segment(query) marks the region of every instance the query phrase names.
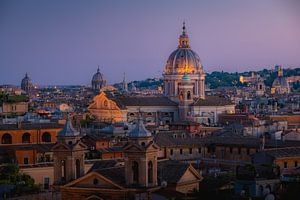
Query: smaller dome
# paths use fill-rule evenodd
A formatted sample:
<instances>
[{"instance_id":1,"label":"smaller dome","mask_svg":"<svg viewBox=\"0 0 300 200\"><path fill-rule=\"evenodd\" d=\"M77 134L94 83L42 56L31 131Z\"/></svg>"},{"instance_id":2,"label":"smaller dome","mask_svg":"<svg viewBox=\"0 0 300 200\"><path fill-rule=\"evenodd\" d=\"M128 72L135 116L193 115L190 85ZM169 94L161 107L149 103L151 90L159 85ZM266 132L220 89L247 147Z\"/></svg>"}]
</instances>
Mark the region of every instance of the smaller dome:
<instances>
[{"instance_id":1,"label":"smaller dome","mask_svg":"<svg viewBox=\"0 0 300 200\"><path fill-rule=\"evenodd\" d=\"M151 132L146 129L143 123L143 120L139 119L137 123L135 128L133 130L129 132L129 137L150 137L152 136Z\"/></svg>"},{"instance_id":2,"label":"smaller dome","mask_svg":"<svg viewBox=\"0 0 300 200\"><path fill-rule=\"evenodd\" d=\"M33 86L32 82L27 73L26 73L24 78L22 79L21 84L21 89L27 92L28 91L32 89L33 87Z\"/></svg>"},{"instance_id":3,"label":"smaller dome","mask_svg":"<svg viewBox=\"0 0 300 200\"><path fill-rule=\"evenodd\" d=\"M99 69L100 68L98 68L96 73L94 74L92 78L92 82L102 82L104 79L102 73L101 74Z\"/></svg>"},{"instance_id":4,"label":"smaller dome","mask_svg":"<svg viewBox=\"0 0 300 200\"><path fill-rule=\"evenodd\" d=\"M68 118L65 124L63 129L58 133L58 137L72 137L79 136L80 133L74 128L69 117Z\"/></svg>"},{"instance_id":5,"label":"smaller dome","mask_svg":"<svg viewBox=\"0 0 300 200\"><path fill-rule=\"evenodd\" d=\"M99 67L98 66L97 72L93 75L91 83L92 83L92 86L93 90L98 91L103 88L106 84L106 80L105 82L103 75L100 71Z\"/></svg>"},{"instance_id":6,"label":"smaller dome","mask_svg":"<svg viewBox=\"0 0 300 200\"><path fill-rule=\"evenodd\" d=\"M277 77L273 82L272 87L279 87L277 86L284 87L289 87L289 84L286 78L281 76Z\"/></svg>"}]
</instances>

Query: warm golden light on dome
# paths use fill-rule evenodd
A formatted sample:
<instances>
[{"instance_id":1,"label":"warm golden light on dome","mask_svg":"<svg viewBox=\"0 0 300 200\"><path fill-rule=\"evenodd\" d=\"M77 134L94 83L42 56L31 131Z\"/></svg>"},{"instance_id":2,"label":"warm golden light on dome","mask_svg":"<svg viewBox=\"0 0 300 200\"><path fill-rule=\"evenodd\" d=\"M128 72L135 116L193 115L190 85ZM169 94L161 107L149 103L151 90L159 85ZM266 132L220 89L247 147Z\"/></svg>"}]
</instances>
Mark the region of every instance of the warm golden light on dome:
<instances>
[{"instance_id":1,"label":"warm golden light on dome","mask_svg":"<svg viewBox=\"0 0 300 200\"><path fill-rule=\"evenodd\" d=\"M164 72L167 73L173 73L178 74L191 73L189 74L196 73L203 73L203 71L201 61L199 57L196 52L193 51L190 47L189 40L188 36L186 32L185 23L183 26L183 31L179 38L179 43L178 48L174 51L172 52L167 61L166 66Z\"/></svg>"}]
</instances>

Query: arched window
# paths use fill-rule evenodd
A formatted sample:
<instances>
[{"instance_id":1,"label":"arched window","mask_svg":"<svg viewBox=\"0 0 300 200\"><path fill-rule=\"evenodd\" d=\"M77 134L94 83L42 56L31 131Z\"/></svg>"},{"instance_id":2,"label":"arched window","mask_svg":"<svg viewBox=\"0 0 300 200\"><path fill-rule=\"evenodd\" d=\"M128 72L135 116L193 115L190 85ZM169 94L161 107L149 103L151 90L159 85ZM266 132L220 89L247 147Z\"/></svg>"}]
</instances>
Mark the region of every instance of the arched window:
<instances>
[{"instance_id":1,"label":"arched window","mask_svg":"<svg viewBox=\"0 0 300 200\"><path fill-rule=\"evenodd\" d=\"M183 92L181 90L180 95L180 99L182 102L183 98Z\"/></svg>"},{"instance_id":2,"label":"arched window","mask_svg":"<svg viewBox=\"0 0 300 200\"><path fill-rule=\"evenodd\" d=\"M22 143L30 143L30 136L32 136L28 133L24 133L22 136Z\"/></svg>"},{"instance_id":3,"label":"arched window","mask_svg":"<svg viewBox=\"0 0 300 200\"><path fill-rule=\"evenodd\" d=\"M135 161L133 161L132 169L133 171L133 182L134 184L138 184L139 182L139 166L137 162Z\"/></svg>"},{"instance_id":4,"label":"arched window","mask_svg":"<svg viewBox=\"0 0 300 200\"><path fill-rule=\"evenodd\" d=\"M104 107L108 107L108 101L106 99L104 102Z\"/></svg>"},{"instance_id":5,"label":"arched window","mask_svg":"<svg viewBox=\"0 0 300 200\"><path fill-rule=\"evenodd\" d=\"M65 160L61 160L61 181L64 183L66 180L66 165Z\"/></svg>"},{"instance_id":6,"label":"arched window","mask_svg":"<svg viewBox=\"0 0 300 200\"><path fill-rule=\"evenodd\" d=\"M149 161L148 164L148 183L153 183L153 165L152 161Z\"/></svg>"},{"instance_id":7,"label":"arched window","mask_svg":"<svg viewBox=\"0 0 300 200\"><path fill-rule=\"evenodd\" d=\"M2 136L2 138L1 143L4 144L12 144L12 136L10 134L6 133Z\"/></svg>"},{"instance_id":8,"label":"arched window","mask_svg":"<svg viewBox=\"0 0 300 200\"><path fill-rule=\"evenodd\" d=\"M42 142L51 142L51 134L47 132L44 132L42 136Z\"/></svg>"},{"instance_id":9,"label":"arched window","mask_svg":"<svg viewBox=\"0 0 300 200\"><path fill-rule=\"evenodd\" d=\"M76 161L76 179L80 177L80 161L78 158Z\"/></svg>"},{"instance_id":10,"label":"arched window","mask_svg":"<svg viewBox=\"0 0 300 200\"><path fill-rule=\"evenodd\" d=\"M191 92L189 90L187 93L187 99L189 99L190 101L191 97Z\"/></svg>"}]
</instances>

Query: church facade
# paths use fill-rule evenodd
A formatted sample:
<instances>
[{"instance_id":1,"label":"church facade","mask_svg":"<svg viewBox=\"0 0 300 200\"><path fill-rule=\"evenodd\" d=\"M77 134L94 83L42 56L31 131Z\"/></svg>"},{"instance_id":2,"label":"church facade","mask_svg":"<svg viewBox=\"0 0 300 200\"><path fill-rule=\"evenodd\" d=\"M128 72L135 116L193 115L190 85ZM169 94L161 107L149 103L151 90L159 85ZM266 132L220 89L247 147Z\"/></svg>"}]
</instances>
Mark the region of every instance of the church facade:
<instances>
[{"instance_id":1,"label":"church facade","mask_svg":"<svg viewBox=\"0 0 300 200\"><path fill-rule=\"evenodd\" d=\"M176 121L194 121L200 123L211 123L216 124L218 121L218 115L222 113L235 113L235 104L223 97L216 96L214 97L210 96L206 98L205 93L205 73L200 59L196 52L191 49L190 44L185 25L183 23L182 33L179 38L179 43L177 49L171 53L166 63L163 75L164 95L156 97L150 96L130 96L126 94L118 96L111 95L102 92L96 96L88 108L89 112L101 122L133 122L136 118L138 112L143 112L143 119L147 125L152 125L167 124Z\"/></svg>"},{"instance_id":2,"label":"church facade","mask_svg":"<svg viewBox=\"0 0 300 200\"><path fill-rule=\"evenodd\" d=\"M54 172L55 186L59 188L61 192L62 199L95 200L134 199L152 199L155 195L160 197L160 199L167 199L164 193L171 194L172 197L176 197L177 193L187 194L199 189L199 183L202 179L199 173L190 164L173 161L164 161L158 162L158 154L159 148L154 141L151 133L145 127L140 117L135 127L129 134L129 139L127 143L124 147L124 162L118 162L114 160L99 161L94 164L88 173L83 174L83 167L82 162L83 156L86 146L81 143L78 133L74 130L71 123L67 122L64 129L60 132L58 142L52 149L54 153Z\"/></svg>"}]
</instances>

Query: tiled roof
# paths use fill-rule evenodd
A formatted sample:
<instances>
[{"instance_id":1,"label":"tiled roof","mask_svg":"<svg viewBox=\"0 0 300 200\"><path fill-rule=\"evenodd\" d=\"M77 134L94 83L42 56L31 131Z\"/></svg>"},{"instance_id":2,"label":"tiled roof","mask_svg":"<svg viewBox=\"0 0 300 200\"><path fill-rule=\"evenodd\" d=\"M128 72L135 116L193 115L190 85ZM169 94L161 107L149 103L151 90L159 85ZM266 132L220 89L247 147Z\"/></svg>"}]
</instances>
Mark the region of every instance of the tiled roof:
<instances>
[{"instance_id":1,"label":"tiled roof","mask_svg":"<svg viewBox=\"0 0 300 200\"><path fill-rule=\"evenodd\" d=\"M217 96L206 96L205 99L203 99L199 98L193 105L194 106L221 106L230 105L234 105L234 103L229 99L223 97Z\"/></svg>"},{"instance_id":2,"label":"tiled roof","mask_svg":"<svg viewBox=\"0 0 300 200\"><path fill-rule=\"evenodd\" d=\"M269 149L265 150L266 153L276 158L290 157L299 156L300 158L300 147L288 147L284 148L279 148Z\"/></svg>"},{"instance_id":3,"label":"tiled roof","mask_svg":"<svg viewBox=\"0 0 300 200\"><path fill-rule=\"evenodd\" d=\"M159 182L166 181L167 181L168 184L176 184L180 179L186 171L188 169L189 165L188 163L185 163L173 161L165 161L163 162L158 162L158 176Z\"/></svg>"},{"instance_id":4,"label":"tiled roof","mask_svg":"<svg viewBox=\"0 0 300 200\"><path fill-rule=\"evenodd\" d=\"M92 171L96 172L105 177L122 186L124 186L126 182L125 181L125 171L124 167L108 167L110 168L96 169Z\"/></svg>"},{"instance_id":5,"label":"tiled roof","mask_svg":"<svg viewBox=\"0 0 300 200\"><path fill-rule=\"evenodd\" d=\"M117 146L112 146L114 147L105 148L97 149L97 151L101 153L116 152L123 152L123 147Z\"/></svg>"},{"instance_id":6,"label":"tiled roof","mask_svg":"<svg viewBox=\"0 0 300 200\"><path fill-rule=\"evenodd\" d=\"M250 147L259 148L261 145L261 139L253 137L235 136L234 135L228 136L209 136L201 138L199 137L191 137L188 133L184 134L184 138L181 137L181 132L175 131L177 132L171 131L163 131L158 133L155 137L155 141L159 146L166 147L184 146L188 147L197 146L206 146L211 144L220 145L233 146ZM266 140L265 144L265 148L284 147L300 146L300 141L284 141ZM175 139L174 134L177 134Z\"/></svg>"},{"instance_id":7,"label":"tiled roof","mask_svg":"<svg viewBox=\"0 0 300 200\"><path fill-rule=\"evenodd\" d=\"M17 124L1 124L0 126L0 130L27 130L44 129L51 129L53 128L58 129L63 128L63 126L62 124L54 123L23 123L19 126L19 128Z\"/></svg>"},{"instance_id":8,"label":"tiled roof","mask_svg":"<svg viewBox=\"0 0 300 200\"><path fill-rule=\"evenodd\" d=\"M24 144L20 145L10 145L0 146L0 149L7 150L37 150L39 152L50 152L50 151L54 144Z\"/></svg>"},{"instance_id":9,"label":"tiled roof","mask_svg":"<svg viewBox=\"0 0 300 200\"><path fill-rule=\"evenodd\" d=\"M187 170L190 164L175 161L167 160L168 161L164 161L158 162L158 168L157 166L158 174L158 178L160 182L163 181L167 181L168 184L176 184ZM92 171L96 172L109 179L116 183L120 184L121 186L125 186L125 171L124 166L117 166L118 162L114 160L110 160L108 161L100 161L95 163L92 167L90 171Z\"/></svg>"},{"instance_id":10,"label":"tiled roof","mask_svg":"<svg viewBox=\"0 0 300 200\"><path fill-rule=\"evenodd\" d=\"M125 96L122 96L115 98L116 102L120 107L133 106L175 106L179 105L177 103L170 100L169 98L165 97L150 97L152 96L146 97L135 97Z\"/></svg>"},{"instance_id":11,"label":"tiled roof","mask_svg":"<svg viewBox=\"0 0 300 200\"><path fill-rule=\"evenodd\" d=\"M99 170L102 169L114 167L118 164L118 161L114 160L103 160L95 162L89 171Z\"/></svg>"}]
</instances>

